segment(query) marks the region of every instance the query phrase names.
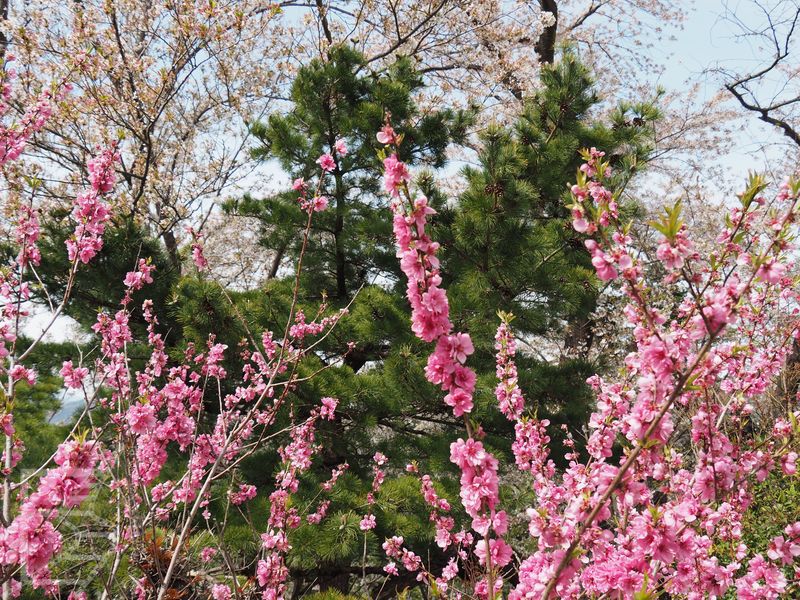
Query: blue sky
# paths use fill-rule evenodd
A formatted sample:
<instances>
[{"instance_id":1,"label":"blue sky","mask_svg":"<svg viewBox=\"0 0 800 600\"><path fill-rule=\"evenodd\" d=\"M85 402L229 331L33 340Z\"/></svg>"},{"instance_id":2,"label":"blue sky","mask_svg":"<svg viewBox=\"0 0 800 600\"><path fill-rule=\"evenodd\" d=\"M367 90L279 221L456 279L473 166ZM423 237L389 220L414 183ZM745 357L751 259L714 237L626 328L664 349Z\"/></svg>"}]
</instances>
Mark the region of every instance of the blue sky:
<instances>
[{"instance_id":1,"label":"blue sky","mask_svg":"<svg viewBox=\"0 0 800 600\"><path fill-rule=\"evenodd\" d=\"M742 38L740 28L724 15L732 13L750 26L755 27L765 22L763 13L749 0L696 0L683 29L675 33L676 39L653 49L653 57L667 68L657 82L669 90L679 90L695 83L700 85L704 99L712 98L722 87L723 79L716 69L723 69L742 73L751 71L771 58L769 49L759 48L756 41ZM758 120L755 114L744 111L731 97L730 106L736 108L742 116L741 125L745 128L734 136L726 147L719 149L719 161L727 167L731 175L741 177L749 170L764 170L770 160L786 153L787 147L781 133ZM762 151L763 143L777 141L781 144Z\"/></svg>"}]
</instances>

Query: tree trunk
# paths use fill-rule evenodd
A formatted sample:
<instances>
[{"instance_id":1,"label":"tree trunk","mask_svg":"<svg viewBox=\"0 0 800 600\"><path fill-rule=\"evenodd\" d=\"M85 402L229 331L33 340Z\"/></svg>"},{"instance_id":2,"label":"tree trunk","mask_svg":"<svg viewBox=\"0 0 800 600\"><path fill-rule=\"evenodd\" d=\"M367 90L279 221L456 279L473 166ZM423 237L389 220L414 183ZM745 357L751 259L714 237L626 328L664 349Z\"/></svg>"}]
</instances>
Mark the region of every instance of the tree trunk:
<instances>
[{"instance_id":1,"label":"tree trunk","mask_svg":"<svg viewBox=\"0 0 800 600\"><path fill-rule=\"evenodd\" d=\"M337 166L335 177L336 185L335 193L336 197L336 218L334 230L336 275L337 297L341 300L347 300L346 262L343 236L344 226L345 202L342 178Z\"/></svg>"},{"instance_id":2,"label":"tree trunk","mask_svg":"<svg viewBox=\"0 0 800 600\"><path fill-rule=\"evenodd\" d=\"M578 317L568 323L564 339L564 353L567 358L574 359L588 360L594 336L594 322L591 318L585 317Z\"/></svg>"},{"instance_id":3,"label":"tree trunk","mask_svg":"<svg viewBox=\"0 0 800 600\"><path fill-rule=\"evenodd\" d=\"M162 238L164 242L170 261L179 274L181 273L181 263L178 248L177 240L172 229L167 229L162 234Z\"/></svg>"},{"instance_id":4,"label":"tree trunk","mask_svg":"<svg viewBox=\"0 0 800 600\"><path fill-rule=\"evenodd\" d=\"M540 0L539 4L542 11L551 12L555 18L555 22L550 26L544 29L534 46L534 49L539 58L539 61L544 64L552 64L554 61L558 22L558 8L556 0Z\"/></svg>"},{"instance_id":5,"label":"tree trunk","mask_svg":"<svg viewBox=\"0 0 800 600\"><path fill-rule=\"evenodd\" d=\"M9 40L5 33L7 20L8 21L10 0L0 0L0 19L3 23L0 23L0 60L5 60L6 52Z\"/></svg>"},{"instance_id":6,"label":"tree trunk","mask_svg":"<svg viewBox=\"0 0 800 600\"><path fill-rule=\"evenodd\" d=\"M276 253L274 257L268 274L267 279L273 279L276 277L287 248L288 243L284 242L280 246L276 251Z\"/></svg>"},{"instance_id":7,"label":"tree trunk","mask_svg":"<svg viewBox=\"0 0 800 600\"><path fill-rule=\"evenodd\" d=\"M179 253L178 244L174 231L175 222L164 228L160 235L163 241L171 264L178 274L181 275L181 262ZM163 204L159 203L156 204L155 210L157 219L155 226L157 229L161 229L161 224L165 222L165 212Z\"/></svg>"},{"instance_id":8,"label":"tree trunk","mask_svg":"<svg viewBox=\"0 0 800 600\"><path fill-rule=\"evenodd\" d=\"M777 396L782 405L776 408L780 410L792 405L796 398L800 384L800 343L795 339L792 344L792 351L787 357L778 382L778 392Z\"/></svg>"}]
</instances>

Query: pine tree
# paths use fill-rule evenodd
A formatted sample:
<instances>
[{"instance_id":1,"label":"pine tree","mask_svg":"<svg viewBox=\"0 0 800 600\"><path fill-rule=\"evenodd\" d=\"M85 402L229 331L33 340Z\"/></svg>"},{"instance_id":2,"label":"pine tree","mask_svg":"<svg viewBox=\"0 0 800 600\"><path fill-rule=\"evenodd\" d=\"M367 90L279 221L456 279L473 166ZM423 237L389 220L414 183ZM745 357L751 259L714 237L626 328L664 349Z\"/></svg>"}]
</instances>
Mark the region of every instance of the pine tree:
<instances>
[{"instance_id":1,"label":"pine tree","mask_svg":"<svg viewBox=\"0 0 800 600\"><path fill-rule=\"evenodd\" d=\"M272 114L266 123L254 123L250 129L262 145L253 151L255 157L276 159L293 178L311 179L320 172L316 160L324 151L335 155L335 142L342 137L350 150L346 156L337 156L337 167L321 191L331 202L330 208L316 217L304 271L304 291L317 296L324 291L330 297L345 301L364 283L382 275L398 273L391 242L391 225L382 215L383 204L380 192L380 163L375 155L379 145L375 136L388 112L395 123L402 123L405 133L404 160L412 164L423 162L433 167L441 167L446 160L445 151L449 143L462 140L472 115L466 111L443 110L420 115L413 102L413 94L421 88L422 80L406 59L399 60L383 73L368 72L363 56L348 47L333 47L325 60L318 59L301 68L291 89L292 110L285 114ZM283 262L291 264L297 257L305 218L297 209L297 193L290 190L260 200L249 196L226 205L228 211L257 217L262 223L262 243L276 253L270 276L275 276Z\"/></svg>"}]
</instances>

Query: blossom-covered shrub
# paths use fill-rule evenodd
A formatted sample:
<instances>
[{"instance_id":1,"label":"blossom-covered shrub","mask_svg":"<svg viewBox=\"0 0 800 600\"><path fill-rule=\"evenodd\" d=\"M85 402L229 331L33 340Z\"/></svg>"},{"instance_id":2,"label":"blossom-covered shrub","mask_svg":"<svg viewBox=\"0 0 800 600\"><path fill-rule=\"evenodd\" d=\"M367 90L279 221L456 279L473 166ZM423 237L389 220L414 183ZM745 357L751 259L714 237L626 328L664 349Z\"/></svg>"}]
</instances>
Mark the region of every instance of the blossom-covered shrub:
<instances>
[{"instance_id":1,"label":"blossom-covered shrub","mask_svg":"<svg viewBox=\"0 0 800 600\"><path fill-rule=\"evenodd\" d=\"M2 420L6 443L3 459L3 521L0 525L0 572L5 594L19 595L23 573L33 586L57 597L61 589L49 566L62 548L70 511L80 507L91 495L114 506L111 538L102 585L106 597L118 597L132 590L139 597L178 598L190 589L217 599L242 595L282 596L287 576L288 529L296 528L307 515L290 503L300 475L310 467L319 447L314 440L317 424L336 417L337 400L326 396L310 409L292 409L289 425L281 431L271 431L289 393L301 378L297 365L333 329L345 310L326 315L324 306L310 319L297 306L297 286L283 333L260 332L239 350L245 369L236 379L242 382L232 393L223 393L221 383L229 376L223 364L228 347L209 336L205 348L188 347L182 357L168 357L151 300L135 307L133 294L146 289L158 275L149 260L141 257L124 278L124 294L115 312L100 312L92 329L100 341L94 354L64 361L60 371L66 389L83 397L84 409L68 437L39 469L25 476L14 470L24 451L24 441L17 436L14 425L14 404L18 382L34 386L38 374L25 363L64 310L74 292L77 271L92 266L113 213L104 198L113 191L119 155L112 144L87 162L88 187L77 195L71 215L75 231L66 241L68 278L61 299L50 299L51 318L38 338L29 340L21 336L21 325L34 308L30 288L41 284L36 269L42 259L38 247L40 232L34 194L17 208L14 228L17 253L0 274L0 360L0 375L4 377ZM261 526L261 551L252 578L240 581L233 571L212 582L198 581L190 572L190 538L210 526L208 506L218 492L218 481L231 482L226 501L230 509L239 510L256 497L257 487L245 481L233 485L238 465L268 438L285 435L287 441L278 447L280 465L269 501L269 517ZM48 114L45 99L17 123L4 125L1 136L10 148L2 156L2 167L19 156L28 138L45 124ZM143 362L129 353L134 341L130 320L135 313L147 324L148 355ZM313 215L326 207L306 186L298 186L299 207L307 213L304 245ZM211 544L198 553L204 563L223 553L224 525ZM195 235L191 254L198 270L206 267L201 238ZM217 389L216 410L208 415L207 391ZM85 598L85 590L72 590L70 598ZM320 180L330 168L324 156ZM177 476L170 478L176 464L181 465Z\"/></svg>"},{"instance_id":2,"label":"blossom-covered shrub","mask_svg":"<svg viewBox=\"0 0 800 600\"><path fill-rule=\"evenodd\" d=\"M612 172L602 150L587 150L571 195L573 227L589 236L584 242L600 280L617 282L629 301L624 311L636 344L615 379L590 378L598 403L588 425L587 460L568 450L568 469L556 474L544 422L525 414L523 394L517 387L510 316L504 314L497 335L498 409L516 424L516 467L528 473L535 499L526 516L535 552L516 555L505 539L508 518L500 503L498 460L483 446L481 428L470 421L474 375L464 364L473 347L467 333L454 333L436 254L439 246L424 229L433 214L424 196L411 194L409 172L396 156L396 138L388 125L378 136L390 146L384 160L386 189L391 196L398 256L408 280L408 297L412 310L412 329L422 339L435 344L426 372L429 381L441 386L455 417L463 417L467 437L451 443L451 459L461 471L461 499L464 511L473 518L471 531L444 531L436 536L443 548L452 548L453 559L441 573L428 573L421 559L403 547L403 538L386 540L387 573L398 574L398 563L440 592L497 598L507 589L510 598L654 598L663 593L686 598L720 597L730 592L743 599L790 597L797 592L800 522L788 522L766 547L749 547L742 533L756 486L768 477L795 478L799 435L796 389L790 396L786 416L760 426L768 435L754 436L749 422L759 419L758 402L771 391L795 340L800 336L798 290L790 271L800 180L789 177L771 202L763 194L767 183L753 175L737 206L727 215L714 252L705 258L695 251L676 205L656 227L662 236L655 258L663 263L668 275L659 283L645 279L645 257L633 245L629 223L621 221L618 195L605 184ZM652 286L672 286L679 301L669 308L652 304ZM688 428L689 444L674 438L680 421ZM481 568L477 577L468 570L476 558ZM436 504L430 519L440 520ZM459 565L468 575L458 581Z\"/></svg>"}]
</instances>

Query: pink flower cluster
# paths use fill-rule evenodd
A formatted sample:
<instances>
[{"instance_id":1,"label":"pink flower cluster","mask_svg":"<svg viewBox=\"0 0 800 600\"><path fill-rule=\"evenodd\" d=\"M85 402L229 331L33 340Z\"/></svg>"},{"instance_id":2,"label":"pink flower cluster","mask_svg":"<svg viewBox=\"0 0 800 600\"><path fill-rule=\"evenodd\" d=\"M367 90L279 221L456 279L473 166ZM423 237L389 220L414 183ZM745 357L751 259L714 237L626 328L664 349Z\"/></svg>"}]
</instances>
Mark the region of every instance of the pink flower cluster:
<instances>
[{"instance_id":1,"label":"pink flower cluster","mask_svg":"<svg viewBox=\"0 0 800 600\"><path fill-rule=\"evenodd\" d=\"M55 96L49 91L45 91L40 94L36 103L28 107L18 122L8 125L0 125L0 167L19 158L31 137L36 133L41 130L53 114L54 105L62 96L71 90L67 85ZM15 60L13 56L9 55L4 58L4 70L0 77L0 116L4 116L8 111L10 107L9 103L12 91L11 82L16 76L15 70L5 66Z\"/></svg>"},{"instance_id":2,"label":"pink flower cluster","mask_svg":"<svg viewBox=\"0 0 800 600\"><path fill-rule=\"evenodd\" d=\"M318 158L317 162L320 166L322 170L326 172L330 172L336 169L336 164L335 160L331 154L325 153Z\"/></svg>"},{"instance_id":3,"label":"pink flower cluster","mask_svg":"<svg viewBox=\"0 0 800 600\"><path fill-rule=\"evenodd\" d=\"M257 489L254 485L246 484L240 484L238 491L230 494L230 502L235 505L240 505L256 497L257 493Z\"/></svg>"},{"instance_id":4,"label":"pink flower cluster","mask_svg":"<svg viewBox=\"0 0 800 600\"><path fill-rule=\"evenodd\" d=\"M680 270L684 265L687 259L699 257L693 248L693 245L687 237L685 226L674 235L672 239L664 237L659 244L657 250L657 257L664 265L667 269L674 270Z\"/></svg>"},{"instance_id":5,"label":"pink flower cluster","mask_svg":"<svg viewBox=\"0 0 800 600\"><path fill-rule=\"evenodd\" d=\"M464 364L468 356L475 351L468 333L452 333L452 324L449 318L449 306L446 293L440 286L439 262L436 254L440 245L432 241L425 231L427 218L436 212L427 205L427 198L421 196L410 202L408 214L399 196L399 186L393 184L397 199L391 204L394 213L393 226L401 268L408 278L407 297L412 309L412 329L419 338L427 342L436 341L435 351L430 355L425 371L427 379L447 392L445 403L453 408L454 415L460 417L472 411L476 374ZM397 162L396 155L392 155L385 163L387 178L394 177L391 170L405 170L405 166Z\"/></svg>"},{"instance_id":6,"label":"pink flower cluster","mask_svg":"<svg viewBox=\"0 0 800 600\"><path fill-rule=\"evenodd\" d=\"M428 381L440 386L446 392L445 403L453 408L454 415L460 417L472 411L476 374L464 364L468 356L475 351L468 333L450 334L452 327L449 317L449 306L446 293L440 286L439 263L436 253L440 245L431 240L424 230L428 216L436 213L428 206L426 197L421 196L412 201L409 200L410 210L407 214L400 199L393 201L392 208L394 214L393 225L401 268L408 278L407 297L412 307L412 329L419 338L427 342L436 341L435 351L430 355L425 371Z\"/></svg>"},{"instance_id":7,"label":"pink flower cluster","mask_svg":"<svg viewBox=\"0 0 800 600\"><path fill-rule=\"evenodd\" d=\"M0 564L23 567L35 587L42 588L53 594L57 593L58 583L50 579L49 562L61 548L62 538L54 523L60 508L68 509L78 507L88 495L94 480L94 472L101 459L99 444L94 441L81 442L69 441L60 445L53 458L57 466L48 470L40 480L36 491L28 496L21 504L19 513L7 527L0 527Z\"/></svg>"},{"instance_id":8,"label":"pink flower cluster","mask_svg":"<svg viewBox=\"0 0 800 600\"><path fill-rule=\"evenodd\" d=\"M295 316L294 323L289 330L289 336L297 343L302 343L305 337L318 335L334 326L336 322L349 312L346 308L341 309L340 311L333 315L321 317L328 305L324 304L320 306L317 316L311 322L307 322L305 313L301 310L297 310Z\"/></svg>"},{"instance_id":9,"label":"pink flower cluster","mask_svg":"<svg viewBox=\"0 0 800 600\"><path fill-rule=\"evenodd\" d=\"M35 266L39 266L41 259L41 255L37 244L40 234L40 227L37 213L30 206L21 206L19 210L15 232L16 242L20 250L17 262L21 268L24 268L30 263Z\"/></svg>"},{"instance_id":10,"label":"pink flower cluster","mask_svg":"<svg viewBox=\"0 0 800 600\"><path fill-rule=\"evenodd\" d=\"M13 233L14 241L17 247L16 256L8 265L8 269L0 269L0 350L0 375L14 370L4 364L17 340L17 330L21 318L28 315L27 305L30 300L30 287L24 277L30 266L39 266L41 255L38 245L40 230L38 210L31 204L22 204L16 211ZM43 92L36 103L28 108L17 123L0 123L0 169L19 158L31 137L43 128L52 115L55 102L59 101L70 89L65 87L55 95L50 92ZM10 100L12 89L11 82L16 76L15 70L6 66L15 60L10 54L5 57L3 71L0 75L0 117L5 116L11 107ZM34 372L18 365L12 377L16 381L23 379L30 380Z\"/></svg>"},{"instance_id":11,"label":"pink flower cluster","mask_svg":"<svg viewBox=\"0 0 800 600\"><path fill-rule=\"evenodd\" d=\"M748 549L742 542L742 518L750 503L749 485L766 477L786 448L778 437L761 446L746 441L740 445L742 423L753 407L736 397L752 398L765 391L765 382L780 370L788 348L772 345L766 354L755 340L772 334L764 319L752 320L751 303L756 297L760 307L775 306L797 296L791 289L754 288L756 280L781 285L755 273L744 282L735 274L742 248L728 236L713 263L698 273L686 273L683 283L694 291L694 297L683 301L670 321L646 301L651 294L628 250L630 241L606 204L613 195L605 190L602 179L609 169L601 154L592 151L580 173L595 179L580 178L573 190L574 200L591 220L590 228L574 222L575 229L596 232L600 241L587 241L599 279L613 279L622 271L630 303L624 313L632 325L637 348L626 359L627 374L622 383L608 383L595 376L589 382L599 395L587 442L590 461L582 464L574 453L559 483L547 455L545 430L533 421L518 420L514 450L519 466L533 474L538 505L528 510L530 536L535 538L539 549L520 563L519 582L509 599L656 594L660 591L687 597L720 597L733 588L739 598L777 598L788 590L782 567L793 550L782 553L786 538L773 539L767 558L757 553L747 562ZM659 257L669 269L691 268L686 259L699 260L678 221L674 220L671 240L660 244ZM774 251L785 227L771 230L771 238L763 238L756 232L754 212L762 204L754 203L733 212L731 231L747 221L748 247ZM674 406L691 415L692 464L670 443L675 426L671 410ZM704 390L719 383L731 397L725 404L708 403ZM716 544L733 544L737 549L734 562L724 563ZM614 460L613 446L622 436L628 440L623 458ZM723 334L739 324L737 346L721 340ZM789 329L797 331L796 309ZM785 530L791 540L794 525ZM581 203L591 196L593 205ZM725 418L731 425L721 429Z\"/></svg>"},{"instance_id":12,"label":"pink flower cluster","mask_svg":"<svg viewBox=\"0 0 800 600\"><path fill-rule=\"evenodd\" d=\"M86 265L102 248L102 236L105 230L106 223L110 220L110 213L106 204L101 200L101 195L110 191L113 187L115 177L114 172L114 167L121 157L114 146L113 146L104 150L96 157L90 160L87 165L89 173L90 189L79 194L75 200L72 216L77 223L74 233L66 242L69 260L74 261L78 260Z\"/></svg>"},{"instance_id":13,"label":"pink flower cluster","mask_svg":"<svg viewBox=\"0 0 800 600\"><path fill-rule=\"evenodd\" d=\"M192 239L191 250L191 256L194 264L198 271L204 271L208 269L209 264L204 254L202 239L202 235L192 227L187 227L186 230Z\"/></svg>"},{"instance_id":14,"label":"pink flower cluster","mask_svg":"<svg viewBox=\"0 0 800 600\"><path fill-rule=\"evenodd\" d=\"M292 185L292 189L300 194L297 200L301 208L310 215L314 212L323 212L328 206L328 198L320 193L324 179L325 174L333 171L338 167L334 158L330 153L324 153L316 161L322 171L315 193L309 197L310 188L307 182L302 178L295 179ZM340 139L335 142L335 149L338 154L343 157L347 154L347 147L345 141Z\"/></svg>"},{"instance_id":15,"label":"pink flower cluster","mask_svg":"<svg viewBox=\"0 0 800 600\"><path fill-rule=\"evenodd\" d=\"M89 372L88 368L84 367L74 367L73 363L70 359L69 361L64 361L60 373L66 387L72 389L78 389L82 387L84 378L85 379Z\"/></svg>"},{"instance_id":16,"label":"pink flower cluster","mask_svg":"<svg viewBox=\"0 0 800 600\"><path fill-rule=\"evenodd\" d=\"M495 571L503 568L511 561L512 549L502 537L507 533L507 519L505 511L496 511L499 500L498 460L485 450L481 442L469 438L465 441L460 439L451 444L451 461L461 469L461 488L460 497L467 514L473 518L472 529L484 538L475 545L475 552L480 564L487 568L487 580L478 582L475 593L484 598L488 591L487 586L502 585L502 579Z\"/></svg>"},{"instance_id":17,"label":"pink flower cluster","mask_svg":"<svg viewBox=\"0 0 800 600\"><path fill-rule=\"evenodd\" d=\"M446 293L440 286L439 261L436 255L440 245L429 238L425 230L428 217L435 213L423 195L412 200L407 187L410 176L406 166L394 153L384 160L384 185L392 197L393 227L401 269L408 279L407 295L412 311L412 331L425 342L437 341L434 352L429 356L425 370L427 380L448 392L444 399L457 418L472 412L476 378L475 371L465 366L466 358L475 351L469 335L465 333L451 333L453 327L449 317L449 306ZM499 494L496 459L483 449L482 442L472 439L471 433L467 442L460 440L451 445L451 461L461 469L461 498L468 515L473 516L473 528L484 536L483 551L475 550L481 564L485 567L487 577L476 584L476 592L480 597L493 596L495 585L503 585L498 571L510 561L511 549L503 539L491 537L492 532L500 537L506 533L505 519L499 520L497 528L483 525L496 522ZM401 141L388 124L378 136L396 147ZM415 571L420 568L415 561L410 561L415 567ZM403 563L409 562L403 553Z\"/></svg>"},{"instance_id":18,"label":"pink flower cluster","mask_svg":"<svg viewBox=\"0 0 800 600\"><path fill-rule=\"evenodd\" d=\"M509 325L510 319L506 316L498 329L495 337L496 361L496 372L498 383L495 389L495 394L501 411L509 420L517 420L521 417L524 406L524 399L518 384L518 374L514 359L516 352L516 341Z\"/></svg>"},{"instance_id":19,"label":"pink flower cluster","mask_svg":"<svg viewBox=\"0 0 800 600\"><path fill-rule=\"evenodd\" d=\"M391 559L399 560L407 571L412 572L418 572L417 581L423 581L428 577L423 567L422 559L416 554L403 546L405 539L401 536L392 536L383 543L382 547L387 556ZM389 575L395 576L399 574L396 563L393 560L384 566L384 571Z\"/></svg>"},{"instance_id":20,"label":"pink flower cluster","mask_svg":"<svg viewBox=\"0 0 800 600\"><path fill-rule=\"evenodd\" d=\"M383 161L384 169L384 183L386 191L394 197L399 197L401 188L410 181L410 175L407 166L399 160L397 154L392 154Z\"/></svg>"},{"instance_id":21,"label":"pink flower cluster","mask_svg":"<svg viewBox=\"0 0 800 600\"><path fill-rule=\"evenodd\" d=\"M338 401L332 398L324 398L321 402L322 406L313 410L308 418L301 424L292 428L292 442L278 451L284 463L283 467L276 476L277 489L270 495L270 515L268 521L268 530L260 536L265 555L257 564L257 581L262 590L262 599L267 600L279 600L283 598L289 573L285 561L285 555L291 548L286 531L297 527L302 523L296 507L290 507L290 494L297 491L299 483L298 475L310 468L312 455L320 449L315 443L316 422L320 419L333 420ZM310 522L319 522L324 518L328 505L324 505Z\"/></svg>"},{"instance_id":22,"label":"pink flower cluster","mask_svg":"<svg viewBox=\"0 0 800 600\"><path fill-rule=\"evenodd\" d=\"M376 528L376 519L374 514L372 513L373 507L376 501L375 496L379 491L385 479L386 474L382 467L389 461L384 454L377 452L373 458L373 478L371 490L367 495L367 502L369 509L368 513L364 516L360 522L359 527L362 531L368 531Z\"/></svg>"},{"instance_id":23,"label":"pink flower cluster","mask_svg":"<svg viewBox=\"0 0 800 600\"><path fill-rule=\"evenodd\" d=\"M340 477L349 469L349 463L344 463L332 470L331 477L326 481L321 484L321 488L325 491L331 491Z\"/></svg>"},{"instance_id":24,"label":"pink flower cluster","mask_svg":"<svg viewBox=\"0 0 800 600\"><path fill-rule=\"evenodd\" d=\"M391 125L387 123L376 135L378 142L386 146L393 146L399 143L399 139L397 135Z\"/></svg>"}]
</instances>

